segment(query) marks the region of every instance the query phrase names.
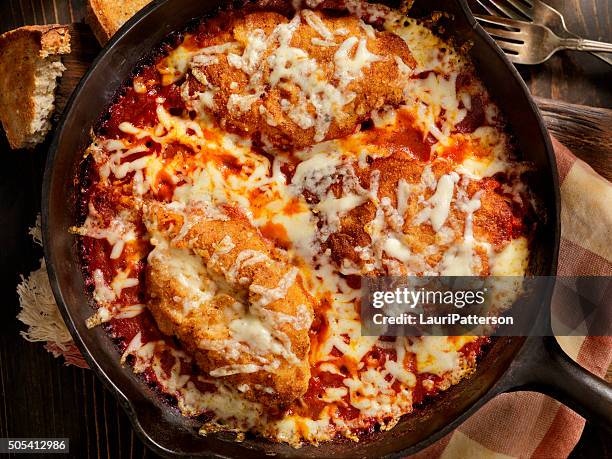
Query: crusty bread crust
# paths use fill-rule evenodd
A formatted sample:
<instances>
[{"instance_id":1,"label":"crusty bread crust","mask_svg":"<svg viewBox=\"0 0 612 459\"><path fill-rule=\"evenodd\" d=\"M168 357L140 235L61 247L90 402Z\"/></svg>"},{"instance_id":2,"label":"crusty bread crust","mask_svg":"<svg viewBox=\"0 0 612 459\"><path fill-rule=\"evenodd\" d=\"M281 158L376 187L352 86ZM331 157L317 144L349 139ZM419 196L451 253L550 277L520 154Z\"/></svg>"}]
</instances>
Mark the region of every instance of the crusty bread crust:
<instances>
[{"instance_id":1,"label":"crusty bread crust","mask_svg":"<svg viewBox=\"0 0 612 459\"><path fill-rule=\"evenodd\" d=\"M100 44L103 45L116 33L119 28L137 12L147 5L152 0L88 0L86 21L91 28Z\"/></svg>"},{"instance_id":2,"label":"crusty bread crust","mask_svg":"<svg viewBox=\"0 0 612 459\"><path fill-rule=\"evenodd\" d=\"M43 139L49 128L47 121L54 107L52 102L58 70L60 66L58 55L70 53L70 36L69 27L55 24L42 26L26 26L7 32L0 36L0 66L3 70L0 74L0 119L7 135L11 148L15 149L32 147ZM42 90L44 99L37 99Z\"/></svg>"}]
</instances>

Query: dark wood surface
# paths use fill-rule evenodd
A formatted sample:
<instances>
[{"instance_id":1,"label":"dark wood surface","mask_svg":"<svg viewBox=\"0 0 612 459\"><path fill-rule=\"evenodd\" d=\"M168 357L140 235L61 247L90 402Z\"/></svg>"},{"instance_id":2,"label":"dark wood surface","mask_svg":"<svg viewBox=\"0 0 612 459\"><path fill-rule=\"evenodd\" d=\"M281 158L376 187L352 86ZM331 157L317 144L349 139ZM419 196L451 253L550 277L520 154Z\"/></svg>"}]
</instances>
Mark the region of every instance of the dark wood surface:
<instances>
[{"instance_id":1,"label":"dark wood surface","mask_svg":"<svg viewBox=\"0 0 612 459\"><path fill-rule=\"evenodd\" d=\"M0 296L3 300L0 315L0 437L69 437L73 457L115 458L154 457L134 434L126 416L112 397L90 371L64 366L40 345L26 342L17 335L23 326L15 319L18 308L15 287L21 274L37 269L42 252L32 244L26 230L33 224L40 207L40 189L47 144L31 152L9 150L4 134L0 133L0 153L3 158L3 166L0 170L0 236L3 243L0 249ZM519 69L535 96L612 109L612 68L592 56L573 52L562 52L543 65ZM85 11L84 0L3 0L0 4L0 33L25 24L62 23L67 24L81 21ZM550 4L565 14L568 26L571 30L588 38L612 41L611 8L609 0L549 0ZM577 458L612 457L612 446L605 431L597 425L587 425L582 438L572 455ZM84 26L78 26L83 43L79 44L79 54L67 63L69 73L74 76L85 69L81 62L93 59L96 47ZM612 160L609 152L593 144L586 152L574 151L607 176ZM554 126L568 111L559 112L558 103L548 107L549 125ZM559 136L565 133L567 142L573 137L557 123ZM69 91L60 94L59 101L61 106ZM583 107L568 106L569 110L585 111ZM597 123L589 128L599 129Z\"/></svg>"},{"instance_id":2,"label":"dark wood surface","mask_svg":"<svg viewBox=\"0 0 612 459\"><path fill-rule=\"evenodd\" d=\"M612 109L575 104L562 101L539 97L534 98L540 110L549 131L558 140L573 151L577 153L579 157L592 166L601 175L612 182Z\"/></svg>"}]
</instances>

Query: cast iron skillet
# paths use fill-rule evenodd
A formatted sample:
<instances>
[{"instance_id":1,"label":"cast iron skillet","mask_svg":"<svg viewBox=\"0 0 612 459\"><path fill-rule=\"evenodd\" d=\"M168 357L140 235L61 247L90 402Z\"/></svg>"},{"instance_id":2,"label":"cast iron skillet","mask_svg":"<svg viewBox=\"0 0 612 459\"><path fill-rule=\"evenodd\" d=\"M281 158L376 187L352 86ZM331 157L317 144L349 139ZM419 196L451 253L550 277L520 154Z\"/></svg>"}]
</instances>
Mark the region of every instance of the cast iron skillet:
<instances>
[{"instance_id":1,"label":"cast iron skillet","mask_svg":"<svg viewBox=\"0 0 612 459\"><path fill-rule=\"evenodd\" d=\"M180 416L127 368L120 367L117 350L101 327L89 331L84 324L91 311L76 251L77 240L67 229L76 223L76 175L82 152L89 142L91 126L110 103L117 89L127 79L141 57L147 55L169 33L181 29L191 20L211 12L224 4L222 0L197 1L189 0L156 0L126 24L106 47L76 89L57 129L47 160L43 188L42 218L45 258L54 295L74 339L91 368L120 401L140 436L149 446L162 455L180 454L224 457L276 455L282 457L331 457L335 458L401 456L416 452L452 430L490 399L503 392L517 390L536 390L551 395L591 420L612 425L612 389L602 380L584 370L565 355L553 338L497 338L481 362L475 374L442 394L413 415L405 417L392 431L374 433L358 443L343 441L325 443L318 447L306 446L297 450L286 445L250 438L241 443L232 442L232 434L221 433L203 437L197 435L198 423ZM541 118L520 77L493 42L475 22L463 0L417 0L411 14L417 17L427 16L434 11L445 11L455 17L445 24L445 33L459 42L472 41L470 54L480 76L506 116L522 153L537 168L536 179L532 184L547 209L548 218L541 227L532 249L530 273L540 275L556 274L559 239L559 190L557 173L550 141ZM550 301L550 291L544 295L546 307Z\"/></svg>"}]
</instances>

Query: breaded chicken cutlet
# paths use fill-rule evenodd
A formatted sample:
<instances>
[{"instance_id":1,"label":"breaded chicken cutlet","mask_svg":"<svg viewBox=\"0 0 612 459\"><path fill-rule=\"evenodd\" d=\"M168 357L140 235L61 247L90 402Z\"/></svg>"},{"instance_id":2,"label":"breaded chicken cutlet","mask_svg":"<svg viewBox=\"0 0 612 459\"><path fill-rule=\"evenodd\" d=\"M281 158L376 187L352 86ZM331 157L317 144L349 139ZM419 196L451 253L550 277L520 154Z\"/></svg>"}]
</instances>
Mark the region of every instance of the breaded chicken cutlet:
<instances>
[{"instance_id":1,"label":"breaded chicken cutlet","mask_svg":"<svg viewBox=\"0 0 612 459\"><path fill-rule=\"evenodd\" d=\"M290 265L259 233L236 208L212 209L208 206L179 206L154 202L144 206L144 220L155 248L149 255L146 276L148 291L147 304L163 334L176 336L195 357L198 366L212 377L221 379L235 387L249 399L274 407L282 406L299 397L307 390L310 373L308 360L309 344L309 330L313 315L312 300L303 287L298 269Z\"/></svg>"},{"instance_id":2,"label":"breaded chicken cutlet","mask_svg":"<svg viewBox=\"0 0 612 459\"><path fill-rule=\"evenodd\" d=\"M399 236L413 253L424 255L431 267L439 263L447 246L464 237L467 221L465 211L449 206L446 220L449 227L445 242L441 241L440 236L430 221L419 218L419 214L427 207L427 203L437 191L435 187L425 189L418 193L408 193L402 206L398 203L399 182L403 181L408 188L416 186L421 182L427 164L413 159L406 152L396 152L388 156L374 159L369 167L362 169L356 163L353 169L355 175L340 175L329 189L339 196L343 187L358 187L357 192L366 196L368 190L376 189L375 199L371 196L362 204L352 209L340 218L337 230L331 233L322 249L330 249L331 259L340 267L348 260L361 268L368 264L367 257L357 250L366 247L382 251L374 256L391 261L392 256L384 252L384 247L377 247L374 240L377 229L372 227L371 222L377 222L377 211L382 210L379 224L387 229L383 231ZM500 182L494 178L485 178L480 180L472 180L465 189L455 186L449 199L459 200L459 193L463 193L462 200L467 204L470 199L476 199L478 204L469 220L470 232L500 250L517 234L524 230L521 218L514 216L512 198L504 195ZM442 176L452 174L452 164L444 159L433 162L430 172L432 181L439 182ZM476 251L481 259L481 274L489 274L487 253ZM411 266L405 261L408 267L420 272L419 266ZM382 275L386 272L379 266L378 274ZM431 247L443 247L432 252ZM371 170L379 171L374 177ZM312 206L318 204L310 198ZM409 272L402 268L403 276Z\"/></svg>"},{"instance_id":3,"label":"breaded chicken cutlet","mask_svg":"<svg viewBox=\"0 0 612 459\"><path fill-rule=\"evenodd\" d=\"M361 123L369 119L371 112L385 105L397 106L402 102L404 85L416 64L405 42L398 35L379 31L353 16L335 17L318 11L302 10L290 20L274 11L232 15L215 19L208 26L201 50L192 59L186 81L181 90L189 108L199 113L212 114L218 119L222 127L258 140L265 146L285 150L302 148L321 141L343 137L356 131Z\"/></svg>"}]
</instances>

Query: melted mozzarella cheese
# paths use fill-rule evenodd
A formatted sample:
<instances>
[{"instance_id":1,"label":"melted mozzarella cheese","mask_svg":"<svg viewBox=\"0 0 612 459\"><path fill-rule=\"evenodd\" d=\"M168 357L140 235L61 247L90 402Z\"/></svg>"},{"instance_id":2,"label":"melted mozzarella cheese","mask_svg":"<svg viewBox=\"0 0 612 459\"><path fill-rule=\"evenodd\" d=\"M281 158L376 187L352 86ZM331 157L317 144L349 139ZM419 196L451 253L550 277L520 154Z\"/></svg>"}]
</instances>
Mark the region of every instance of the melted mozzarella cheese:
<instances>
[{"instance_id":1,"label":"melted mozzarella cheese","mask_svg":"<svg viewBox=\"0 0 612 459\"><path fill-rule=\"evenodd\" d=\"M492 265L491 271L491 275L496 276L524 276L527 271L527 267L529 258L529 251L527 238L523 237L519 237L510 241L501 251L495 255Z\"/></svg>"},{"instance_id":2,"label":"melted mozzarella cheese","mask_svg":"<svg viewBox=\"0 0 612 459\"><path fill-rule=\"evenodd\" d=\"M454 172L444 175L438 180L436 190L434 194L428 201L428 206L419 213L415 218L414 224L419 224L426 220L430 221L434 231L439 232L449 216L451 203L453 196L454 188L454 184L459 180L459 176Z\"/></svg>"},{"instance_id":3,"label":"melted mozzarella cheese","mask_svg":"<svg viewBox=\"0 0 612 459\"><path fill-rule=\"evenodd\" d=\"M426 373L430 373L439 376L443 375L448 372L453 371L459 368L460 358L458 351L463 344L470 341L469 337L457 337L460 346L454 341L449 340L447 337L433 336L425 336L416 338L407 348L417 356L417 368L419 372Z\"/></svg>"},{"instance_id":4,"label":"melted mozzarella cheese","mask_svg":"<svg viewBox=\"0 0 612 459\"><path fill-rule=\"evenodd\" d=\"M117 259L121 256L126 243L137 240L137 237L134 226L130 221L126 213L112 219L109 226L104 226L100 220L100 216L91 203L89 205L89 213L82 227L74 227L70 229L75 233L84 236L106 240L112 247L110 255L110 259Z\"/></svg>"},{"instance_id":5,"label":"melted mozzarella cheese","mask_svg":"<svg viewBox=\"0 0 612 459\"><path fill-rule=\"evenodd\" d=\"M351 81L362 76L362 70L371 64L380 60L382 58L370 52L367 48L367 41L353 36L346 39L340 46L334 55L335 69L335 76L338 80L341 86L345 87L349 85ZM351 59L350 54L356 45L354 55Z\"/></svg>"},{"instance_id":6,"label":"melted mozzarella cheese","mask_svg":"<svg viewBox=\"0 0 612 459\"><path fill-rule=\"evenodd\" d=\"M333 41L334 39L334 35L324 23L322 19L318 15L314 13L310 10L304 10L300 13L310 27L314 29L319 35L326 40Z\"/></svg>"},{"instance_id":7,"label":"melted mozzarella cheese","mask_svg":"<svg viewBox=\"0 0 612 459\"><path fill-rule=\"evenodd\" d=\"M402 242L397 239L393 237L390 237L385 240L384 245L384 251L390 256L399 260L403 262L407 262L411 260L413 256L409 248L405 246Z\"/></svg>"}]
</instances>

